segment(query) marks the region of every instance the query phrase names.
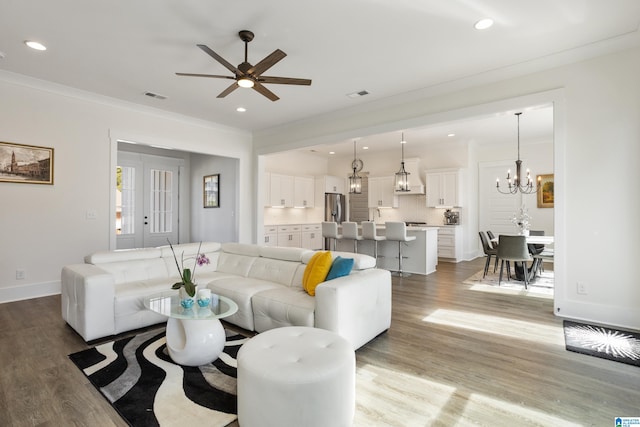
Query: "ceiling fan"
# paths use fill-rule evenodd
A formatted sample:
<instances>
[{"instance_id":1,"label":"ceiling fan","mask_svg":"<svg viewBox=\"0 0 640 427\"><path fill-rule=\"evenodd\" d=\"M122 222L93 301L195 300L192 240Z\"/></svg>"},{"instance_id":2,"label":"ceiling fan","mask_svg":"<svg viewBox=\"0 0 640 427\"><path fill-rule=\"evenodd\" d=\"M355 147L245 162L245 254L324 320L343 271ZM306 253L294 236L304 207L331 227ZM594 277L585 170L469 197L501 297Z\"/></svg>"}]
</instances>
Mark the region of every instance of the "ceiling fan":
<instances>
[{"instance_id":1,"label":"ceiling fan","mask_svg":"<svg viewBox=\"0 0 640 427\"><path fill-rule=\"evenodd\" d=\"M286 56L286 53L279 49L276 50L255 65L250 64L247 59L248 43L253 40L254 34L248 30L243 30L238 33L240 38L245 44L245 53L244 62L235 67L215 52L205 45L199 44L197 46L225 67L235 75L233 76L215 75L191 73L176 73L176 75L181 76L216 78L231 79L236 81L219 94L216 98L223 98L239 87L252 88L272 101L277 101L279 97L262 85L265 84L311 85L311 79L290 78L286 77L261 76L262 74Z\"/></svg>"}]
</instances>

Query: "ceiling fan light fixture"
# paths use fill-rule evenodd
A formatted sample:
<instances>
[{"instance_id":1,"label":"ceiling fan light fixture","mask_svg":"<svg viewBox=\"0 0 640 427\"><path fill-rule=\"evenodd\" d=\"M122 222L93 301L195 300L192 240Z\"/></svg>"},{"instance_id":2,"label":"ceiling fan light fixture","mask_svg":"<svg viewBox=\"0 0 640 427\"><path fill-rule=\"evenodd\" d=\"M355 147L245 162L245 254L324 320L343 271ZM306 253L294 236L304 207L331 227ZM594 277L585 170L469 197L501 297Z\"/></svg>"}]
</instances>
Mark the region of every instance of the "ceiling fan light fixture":
<instances>
[{"instance_id":1,"label":"ceiling fan light fixture","mask_svg":"<svg viewBox=\"0 0 640 427\"><path fill-rule=\"evenodd\" d=\"M252 88L254 85L254 81L248 78L242 78L237 81L237 82L240 87L247 88Z\"/></svg>"}]
</instances>

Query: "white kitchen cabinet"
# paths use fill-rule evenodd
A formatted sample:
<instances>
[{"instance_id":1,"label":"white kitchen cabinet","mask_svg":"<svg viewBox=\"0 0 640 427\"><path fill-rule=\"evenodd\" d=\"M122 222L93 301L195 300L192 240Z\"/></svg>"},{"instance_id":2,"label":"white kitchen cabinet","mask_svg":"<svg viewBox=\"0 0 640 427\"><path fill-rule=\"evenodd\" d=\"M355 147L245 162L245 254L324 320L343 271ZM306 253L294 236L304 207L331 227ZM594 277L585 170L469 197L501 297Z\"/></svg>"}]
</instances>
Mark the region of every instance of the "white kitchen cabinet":
<instances>
[{"instance_id":1,"label":"white kitchen cabinet","mask_svg":"<svg viewBox=\"0 0 640 427\"><path fill-rule=\"evenodd\" d=\"M462 170L448 170L446 171L430 171L426 173L426 177L427 207L461 207L461 196L462 174Z\"/></svg>"},{"instance_id":2,"label":"white kitchen cabinet","mask_svg":"<svg viewBox=\"0 0 640 427\"><path fill-rule=\"evenodd\" d=\"M279 225L277 228L277 238L278 246L287 247L301 247L301 225Z\"/></svg>"},{"instance_id":3,"label":"white kitchen cabinet","mask_svg":"<svg viewBox=\"0 0 640 427\"><path fill-rule=\"evenodd\" d=\"M321 250L323 245L322 238L321 224L305 224L301 226L301 247L304 248L314 250Z\"/></svg>"},{"instance_id":4,"label":"white kitchen cabinet","mask_svg":"<svg viewBox=\"0 0 640 427\"><path fill-rule=\"evenodd\" d=\"M270 192L269 199L270 201L269 206L276 207L294 207L294 177L292 176L276 174L277 173L270 173Z\"/></svg>"},{"instance_id":5,"label":"white kitchen cabinet","mask_svg":"<svg viewBox=\"0 0 640 427\"><path fill-rule=\"evenodd\" d=\"M323 181L324 193L338 193L345 194L345 180L342 178L334 176L325 176L318 178Z\"/></svg>"},{"instance_id":6,"label":"white kitchen cabinet","mask_svg":"<svg viewBox=\"0 0 640 427\"><path fill-rule=\"evenodd\" d=\"M295 207L314 208L314 179L310 177L300 177L296 176L294 179L294 195L293 206Z\"/></svg>"},{"instance_id":7,"label":"white kitchen cabinet","mask_svg":"<svg viewBox=\"0 0 640 427\"><path fill-rule=\"evenodd\" d=\"M264 229L264 246L277 246L278 244L278 230L277 226L265 226Z\"/></svg>"},{"instance_id":8,"label":"white kitchen cabinet","mask_svg":"<svg viewBox=\"0 0 640 427\"><path fill-rule=\"evenodd\" d=\"M395 184L394 176L387 176L383 177L368 177L368 208L378 208L387 207L398 208L398 198L396 194L394 194L394 182Z\"/></svg>"},{"instance_id":9,"label":"white kitchen cabinet","mask_svg":"<svg viewBox=\"0 0 640 427\"><path fill-rule=\"evenodd\" d=\"M463 257L462 252L463 240L462 242L463 234L462 226L445 226L438 229L438 257L443 258L457 262L462 261Z\"/></svg>"}]
</instances>

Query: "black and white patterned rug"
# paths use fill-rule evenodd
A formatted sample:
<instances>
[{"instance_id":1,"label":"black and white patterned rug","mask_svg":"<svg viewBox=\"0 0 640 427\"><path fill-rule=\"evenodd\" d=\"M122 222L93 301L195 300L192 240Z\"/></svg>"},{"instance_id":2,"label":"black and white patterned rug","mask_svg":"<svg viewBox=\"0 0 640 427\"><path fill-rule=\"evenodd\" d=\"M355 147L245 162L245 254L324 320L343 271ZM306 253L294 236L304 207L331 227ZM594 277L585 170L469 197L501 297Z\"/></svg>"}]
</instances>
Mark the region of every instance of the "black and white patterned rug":
<instances>
[{"instance_id":1,"label":"black and white patterned rug","mask_svg":"<svg viewBox=\"0 0 640 427\"><path fill-rule=\"evenodd\" d=\"M640 366L640 334L638 333L581 323L574 322L565 320L563 323L566 349L572 351L597 357L616 361L636 366Z\"/></svg>"},{"instance_id":2,"label":"black and white patterned rug","mask_svg":"<svg viewBox=\"0 0 640 427\"><path fill-rule=\"evenodd\" d=\"M71 354L70 358L127 422L130 426L166 426L189 425L225 426L237 419L236 371L236 356L240 347L248 338L228 332L224 351L220 358L208 365L197 367L182 366L173 362L168 355L166 348L165 329L157 329L131 337L109 342L83 351Z\"/></svg>"}]
</instances>

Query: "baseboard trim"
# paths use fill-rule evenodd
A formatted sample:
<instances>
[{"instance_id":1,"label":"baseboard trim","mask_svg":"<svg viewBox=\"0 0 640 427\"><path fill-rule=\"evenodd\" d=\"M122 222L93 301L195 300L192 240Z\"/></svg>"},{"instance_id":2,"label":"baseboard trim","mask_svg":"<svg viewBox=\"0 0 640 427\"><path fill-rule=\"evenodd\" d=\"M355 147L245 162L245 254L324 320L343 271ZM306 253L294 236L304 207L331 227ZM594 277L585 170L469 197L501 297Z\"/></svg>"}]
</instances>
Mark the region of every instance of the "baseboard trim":
<instances>
[{"instance_id":1,"label":"baseboard trim","mask_svg":"<svg viewBox=\"0 0 640 427\"><path fill-rule=\"evenodd\" d=\"M30 299L59 294L61 293L61 281L54 281L52 282L48 282L29 284L6 288L0 288L0 303L4 303Z\"/></svg>"}]
</instances>

